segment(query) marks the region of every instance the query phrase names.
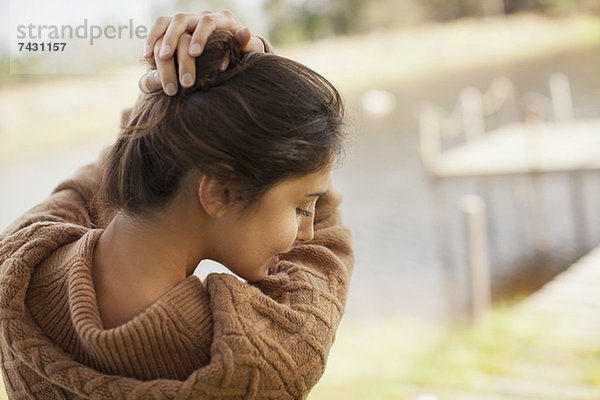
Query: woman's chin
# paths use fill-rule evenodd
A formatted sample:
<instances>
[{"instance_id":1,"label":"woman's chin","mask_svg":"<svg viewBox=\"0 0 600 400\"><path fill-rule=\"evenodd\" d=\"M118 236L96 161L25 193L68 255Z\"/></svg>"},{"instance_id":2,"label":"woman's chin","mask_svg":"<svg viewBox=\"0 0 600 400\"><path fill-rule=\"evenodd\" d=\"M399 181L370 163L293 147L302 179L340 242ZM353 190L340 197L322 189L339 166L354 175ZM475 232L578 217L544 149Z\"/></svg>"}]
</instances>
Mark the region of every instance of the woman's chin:
<instances>
[{"instance_id":1,"label":"woman's chin","mask_svg":"<svg viewBox=\"0 0 600 400\"><path fill-rule=\"evenodd\" d=\"M242 277L242 278L251 283L255 283L260 281L267 277L268 276L268 272L263 273L265 274L258 274L258 273L251 275L253 276Z\"/></svg>"},{"instance_id":2,"label":"woman's chin","mask_svg":"<svg viewBox=\"0 0 600 400\"><path fill-rule=\"evenodd\" d=\"M240 278L252 283L257 282L265 278L269 275L269 271L278 264L279 260L279 255L275 255L268 261L259 268L255 270L250 271L247 273L242 274L238 273L231 269L229 270Z\"/></svg>"}]
</instances>

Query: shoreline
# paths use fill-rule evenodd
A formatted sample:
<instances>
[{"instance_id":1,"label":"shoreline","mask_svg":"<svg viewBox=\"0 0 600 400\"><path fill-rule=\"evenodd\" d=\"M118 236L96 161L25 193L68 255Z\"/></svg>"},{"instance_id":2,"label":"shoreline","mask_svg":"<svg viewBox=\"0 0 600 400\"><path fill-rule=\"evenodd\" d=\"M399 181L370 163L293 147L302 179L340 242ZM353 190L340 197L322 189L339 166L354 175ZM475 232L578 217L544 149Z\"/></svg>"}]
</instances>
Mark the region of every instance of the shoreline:
<instances>
[{"instance_id":1,"label":"shoreline","mask_svg":"<svg viewBox=\"0 0 600 400\"><path fill-rule=\"evenodd\" d=\"M389 85L426 78L430 76L536 59L558 53L600 45L600 17L582 15L558 18L552 18L536 14L518 14L486 19L462 19L446 23L428 24L357 36L332 38L313 43L305 43L278 48L283 55L303 62L329 78L343 90L353 92L361 91L385 83ZM332 58L345 61L343 64L332 62ZM335 57L330 56L334 51Z\"/></svg>"}]
</instances>

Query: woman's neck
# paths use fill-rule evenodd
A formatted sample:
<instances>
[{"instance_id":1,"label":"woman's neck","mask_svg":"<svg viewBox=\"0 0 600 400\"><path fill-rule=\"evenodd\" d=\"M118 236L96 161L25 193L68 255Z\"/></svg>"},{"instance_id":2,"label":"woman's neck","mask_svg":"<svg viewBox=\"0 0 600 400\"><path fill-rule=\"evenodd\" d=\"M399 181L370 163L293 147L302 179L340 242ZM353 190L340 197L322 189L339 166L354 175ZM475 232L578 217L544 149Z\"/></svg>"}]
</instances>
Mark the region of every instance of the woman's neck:
<instances>
[{"instance_id":1,"label":"woman's neck","mask_svg":"<svg viewBox=\"0 0 600 400\"><path fill-rule=\"evenodd\" d=\"M105 328L117 326L133 318L183 280L193 273L199 262L204 258L202 246L203 242L200 217L194 214L195 208L180 204L155 217L141 220L132 218L121 212L116 214L99 239L94 252L93 278L101 317Z\"/></svg>"}]
</instances>

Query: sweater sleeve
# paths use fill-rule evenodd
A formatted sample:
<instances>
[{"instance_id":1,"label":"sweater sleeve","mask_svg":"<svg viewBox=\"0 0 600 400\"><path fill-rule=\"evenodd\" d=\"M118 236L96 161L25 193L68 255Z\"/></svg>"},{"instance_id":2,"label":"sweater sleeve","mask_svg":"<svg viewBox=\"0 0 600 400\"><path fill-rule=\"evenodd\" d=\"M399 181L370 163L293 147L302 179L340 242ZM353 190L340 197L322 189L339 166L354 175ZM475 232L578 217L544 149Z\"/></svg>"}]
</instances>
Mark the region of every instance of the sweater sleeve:
<instances>
[{"instance_id":1,"label":"sweater sleeve","mask_svg":"<svg viewBox=\"0 0 600 400\"><path fill-rule=\"evenodd\" d=\"M317 202L314 239L308 242L296 243L291 251L282 256L280 261L267 278L253 285L242 283L232 276L220 275L209 275L207 282L214 322L214 337L211 352L211 363L222 366L219 386L226 382L226 387L214 388L216 393L234 392L246 398L259 399L275 398L282 399L304 399L323 374L330 348L344 310L350 278L354 263L351 231L343 224L339 208L343 196L331 186L327 194Z\"/></svg>"},{"instance_id":2,"label":"sweater sleeve","mask_svg":"<svg viewBox=\"0 0 600 400\"><path fill-rule=\"evenodd\" d=\"M299 389L298 395L306 396L308 392L318 381L324 372L329 351L333 343L336 331L345 309L346 299L354 263L354 256L351 231L343 223L339 207L344 196L334 187L330 187L326 195L317 202L313 240L306 242L297 242L289 252L283 256L270 277L262 281L258 286L264 294L273 300L275 321L285 321L286 325L292 322L296 324L289 339L283 342L283 350L293 362L292 379L295 388ZM292 326L278 325L285 330ZM294 315L291 321L284 318Z\"/></svg>"}]
</instances>

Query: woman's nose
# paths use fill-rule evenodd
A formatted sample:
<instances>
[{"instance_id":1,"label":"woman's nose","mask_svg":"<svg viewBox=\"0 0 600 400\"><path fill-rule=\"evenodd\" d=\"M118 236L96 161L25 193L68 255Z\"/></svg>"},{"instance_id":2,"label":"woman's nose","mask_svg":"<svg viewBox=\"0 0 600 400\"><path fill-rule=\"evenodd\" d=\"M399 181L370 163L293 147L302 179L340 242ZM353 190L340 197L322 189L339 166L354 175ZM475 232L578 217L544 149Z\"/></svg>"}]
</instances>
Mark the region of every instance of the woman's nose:
<instances>
[{"instance_id":1,"label":"woman's nose","mask_svg":"<svg viewBox=\"0 0 600 400\"><path fill-rule=\"evenodd\" d=\"M303 241L307 241L312 240L314 236L313 219L311 218L307 221L302 223L299 227L297 235L296 240Z\"/></svg>"}]
</instances>

